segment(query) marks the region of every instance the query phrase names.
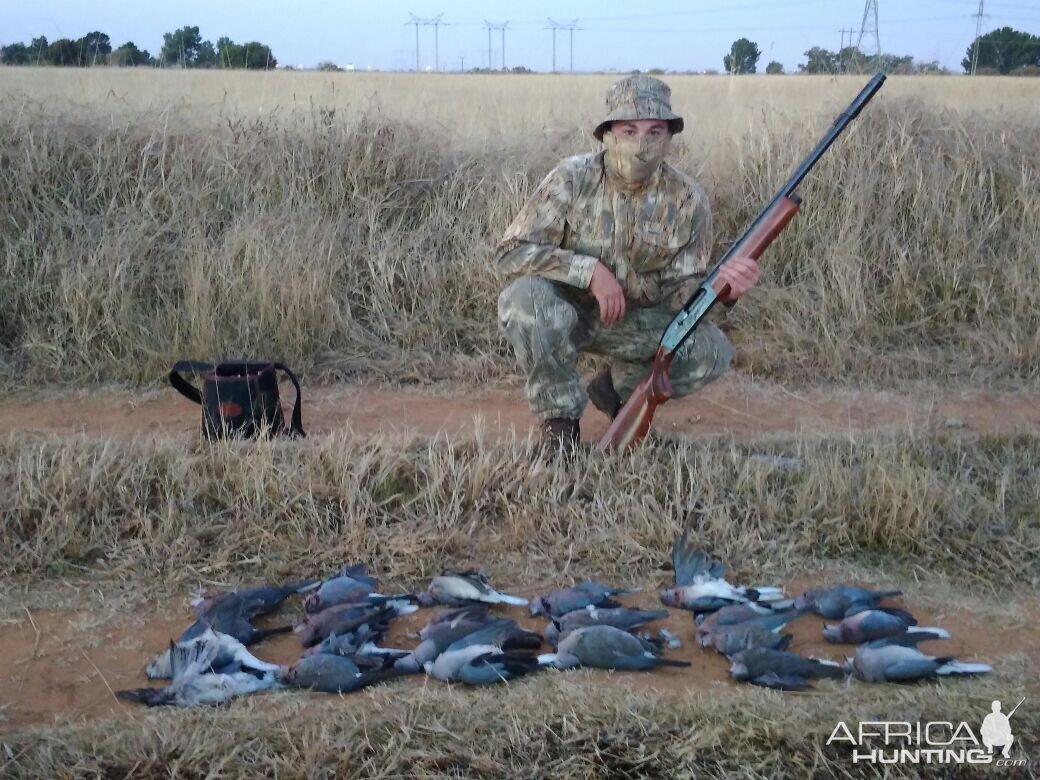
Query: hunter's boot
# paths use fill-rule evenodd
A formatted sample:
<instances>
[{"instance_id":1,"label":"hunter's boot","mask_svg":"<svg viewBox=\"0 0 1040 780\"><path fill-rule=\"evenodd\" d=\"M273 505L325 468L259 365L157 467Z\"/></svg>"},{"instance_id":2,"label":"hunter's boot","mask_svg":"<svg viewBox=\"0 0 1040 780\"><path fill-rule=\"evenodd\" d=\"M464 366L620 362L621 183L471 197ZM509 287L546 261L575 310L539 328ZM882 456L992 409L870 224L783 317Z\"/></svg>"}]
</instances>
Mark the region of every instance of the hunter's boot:
<instances>
[{"instance_id":1,"label":"hunter's boot","mask_svg":"<svg viewBox=\"0 0 1040 780\"><path fill-rule=\"evenodd\" d=\"M543 423L541 440L544 446L548 448L554 453L561 450L566 455L572 455L580 443L580 432L578 420L567 418L549 418Z\"/></svg>"}]
</instances>

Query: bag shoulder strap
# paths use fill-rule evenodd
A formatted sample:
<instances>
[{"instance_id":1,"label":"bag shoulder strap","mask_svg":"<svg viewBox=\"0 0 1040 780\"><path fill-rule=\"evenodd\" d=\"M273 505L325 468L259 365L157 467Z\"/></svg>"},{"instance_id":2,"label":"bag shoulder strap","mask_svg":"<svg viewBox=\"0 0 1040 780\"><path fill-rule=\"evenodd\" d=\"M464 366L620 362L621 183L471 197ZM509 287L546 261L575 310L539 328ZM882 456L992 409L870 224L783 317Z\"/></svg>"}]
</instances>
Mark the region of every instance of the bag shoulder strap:
<instances>
[{"instance_id":1,"label":"bag shoulder strap","mask_svg":"<svg viewBox=\"0 0 1040 780\"><path fill-rule=\"evenodd\" d=\"M297 378L289 367L282 363L273 363L275 369L283 372L288 376L294 387L296 392L296 397L290 422L289 435L293 436L306 437L302 424L302 398L300 385Z\"/></svg>"},{"instance_id":2,"label":"bag shoulder strap","mask_svg":"<svg viewBox=\"0 0 1040 780\"><path fill-rule=\"evenodd\" d=\"M188 360L182 360L174 364L169 374L169 380L174 389L190 400L198 404L202 405L202 397L199 389L182 377L181 373L191 373L197 375L213 370L213 364Z\"/></svg>"}]
</instances>

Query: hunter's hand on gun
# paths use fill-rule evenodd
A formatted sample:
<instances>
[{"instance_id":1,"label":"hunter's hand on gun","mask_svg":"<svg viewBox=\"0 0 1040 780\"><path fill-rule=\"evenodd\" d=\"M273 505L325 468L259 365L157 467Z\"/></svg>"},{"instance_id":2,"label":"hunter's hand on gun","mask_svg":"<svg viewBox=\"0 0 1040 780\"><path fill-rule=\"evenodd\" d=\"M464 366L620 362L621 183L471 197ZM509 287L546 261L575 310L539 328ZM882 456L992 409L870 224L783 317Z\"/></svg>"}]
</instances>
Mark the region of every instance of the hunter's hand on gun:
<instances>
[{"instance_id":1,"label":"hunter's hand on gun","mask_svg":"<svg viewBox=\"0 0 1040 780\"><path fill-rule=\"evenodd\" d=\"M738 255L731 258L721 267L715 285L717 290L721 293L728 287L728 291L722 295L721 300L726 303L734 302L758 283L760 275L760 267L755 259L745 256Z\"/></svg>"},{"instance_id":2,"label":"hunter's hand on gun","mask_svg":"<svg viewBox=\"0 0 1040 780\"><path fill-rule=\"evenodd\" d=\"M602 262L597 262L588 289L596 300L599 306L601 322L608 328L621 320L625 313L626 305L623 289L609 269Z\"/></svg>"}]
</instances>

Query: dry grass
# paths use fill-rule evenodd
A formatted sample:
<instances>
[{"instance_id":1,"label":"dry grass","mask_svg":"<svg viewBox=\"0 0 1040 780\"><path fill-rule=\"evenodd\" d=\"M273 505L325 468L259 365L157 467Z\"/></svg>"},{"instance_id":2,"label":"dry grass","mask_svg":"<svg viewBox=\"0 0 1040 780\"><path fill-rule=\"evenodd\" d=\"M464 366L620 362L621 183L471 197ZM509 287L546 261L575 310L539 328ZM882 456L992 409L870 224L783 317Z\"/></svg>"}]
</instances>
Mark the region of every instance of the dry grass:
<instances>
[{"instance_id":1,"label":"dry grass","mask_svg":"<svg viewBox=\"0 0 1040 780\"><path fill-rule=\"evenodd\" d=\"M528 442L457 442L369 438L343 433L308 442L190 447L185 439L123 441L11 436L0 445L0 479L6 499L0 511L0 575L54 577L87 573L180 585L256 577L300 576L337 567L343 559L365 558L397 582L419 582L449 563L483 562L504 582L530 586L594 573L626 582L665 563L672 538L684 522L694 522L704 543L748 577L796 571L821 559L878 560L948 572L983 587L1008 587L1039 575L1040 529L1034 508L1040 503L1040 438L1032 435L971 440L937 437L777 439L755 444L667 442L624 459L588 455L565 467L547 466L531 454ZM803 468L786 472L748 454L764 451L798 456ZM699 493L709 508L702 518L690 517L692 498Z\"/></svg>"},{"instance_id":2,"label":"dry grass","mask_svg":"<svg viewBox=\"0 0 1040 780\"><path fill-rule=\"evenodd\" d=\"M852 764L847 750L824 744L837 722L876 719L966 720L974 726L992 699L1007 693L986 679L933 686L855 686L852 690L822 683L816 694L784 695L747 688L715 695L682 696L641 693L622 686L598 686L590 696L591 674L548 674L495 690L453 689L443 685L420 688L386 687L344 697L286 694L237 703L225 709L140 715L130 720L89 723L20 734L5 740L14 758L0 761L4 777L256 777L317 778L355 776L394 778L640 778L841 778L882 776L878 767ZM1029 756L1036 745L1040 719L1037 708L1023 708L1015 717L1015 732ZM888 767L889 777L972 777L974 772L941 767Z\"/></svg>"},{"instance_id":3,"label":"dry grass","mask_svg":"<svg viewBox=\"0 0 1040 780\"><path fill-rule=\"evenodd\" d=\"M513 372L513 363L495 326L494 301L500 285L490 261L491 248L536 181L562 156L592 148L587 118L596 116L604 79L337 79L335 100L321 98L324 81L284 73L250 77L170 73L78 74L74 78L111 79L116 102L103 100L104 81L78 86L100 102L86 107L57 100L69 85L48 73L18 71L18 83L0 68L0 88L7 87L0 122L0 244L4 273L0 288L0 344L9 383L155 381L175 358L258 354L278 356L316 376L362 373L405 379L449 374L480 380ZM896 79L804 189L806 211L769 255L765 284L731 316L743 367L775 378L897 383L909 378L1018 382L1036 378L1040 355L1040 132L1030 80L985 80L988 96L975 102L982 79ZM678 79L675 102L712 118L690 122L675 161L701 179L713 198L720 248L760 206L824 128L831 112L854 92L859 80L737 79ZM173 102L171 90L188 90L200 105L221 90L223 78L234 78L232 96L204 122L194 108ZM310 88L306 100L290 101L284 87ZM258 94L278 110L247 111ZM164 110L145 111L149 99Z\"/></svg>"}]
</instances>

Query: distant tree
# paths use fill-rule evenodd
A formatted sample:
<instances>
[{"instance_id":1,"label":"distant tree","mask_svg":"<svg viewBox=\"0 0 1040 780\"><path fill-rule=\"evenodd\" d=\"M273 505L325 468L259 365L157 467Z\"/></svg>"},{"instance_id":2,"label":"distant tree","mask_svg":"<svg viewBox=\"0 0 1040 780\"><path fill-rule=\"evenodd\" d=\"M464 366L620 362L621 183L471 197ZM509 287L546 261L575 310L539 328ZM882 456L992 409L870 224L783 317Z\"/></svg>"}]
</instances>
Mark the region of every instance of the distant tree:
<instances>
[{"instance_id":1,"label":"distant tree","mask_svg":"<svg viewBox=\"0 0 1040 780\"><path fill-rule=\"evenodd\" d=\"M807 59L806 64L798 64L799 71L809 74L834 73L838 71L838 62L836 54L822 47L813 47L804 53Z\"/></svg>"},{"instance_id":2,"label":"distant tree","mask_svg":"<svg viewBox=\"0 0 1040 780\"><path fill-rule=\"evenodd\" d=\"M44 58L49 64L66 67L76 67L85 64L82 46L82 39L74 40L63 38L50 43Z\"/></svg>"},{"instance_id":3,"label":"distant tree","mask_svg":"<svg viewBox=\"0 0 1040 780\"><path fill-rule=\"evenodd\" d=\"M650 75L658 76L666 74L666 70L661 68L651 68L645 72Z\"/></svg>"},{"instance_id":4,"label":"distant tree","mask_svg":"<svg viewBox=\"0 0 1040 780\"><path fill-rule=\"evenodd\" d=\"M99 31L94 31L89 33L80 39L82 55L83 65L90 65L105 64L107 56L112 52L111 42L108 35Z\"/></svg>"},{"instance_id":5,"label":"distant tree","mask_svg":"<svg viewBox=\"0 0 1040 780\"><path fill-rule=\"evenodd\" d=\"M171 33L163 33L163 44L160 54L160 59L163 65L189 67L194 65L198 56L199 49L203 42L199 32L198 26L186 26Z\"/></svg>"},{"instance_id":6,"label":"distant tree","mask_svg":"<svg viewBox=\"0 0 1040 780\"><path fill-rule=\"evenodd\" d=\"M109 64L120 67L131 67L152 64L152 57L148 51L140 49L131 41L121 45L110 54L108 60Z\"/></svg>"},{"instance_id":7,"label":"distant tree","mask_svg":"<svg viewBox=\"0 0 1040 780\"><path fill-rule=\"evenodd\" d=\"M919 62L914 64L914 72L923 75L938 75L947 74L948 70L937 60L926 62Z\"/></svg>"},{"instance_id":8,"label":"distant tree","mask_svg":"<svg viewBox=\"0 0 1040 780\"><path fill-rule=\"evenodd\" d=\"M193 64L194 67L207 68L216 67L218 63L217 60L217 51L213 43L207 40L203 40L199 44Z\"/></svg>"},{"instance_id":9,"label":"distant tree","mask_svg":"<svg viewBox=\"0 0 1040 780\"><path fill-rule=\"evenodd\" d=\"M976 45L978 49L977 69L992 68L1003 74L1027 65L1040 65L1040 37L1007 26L978 37L969 47L961 64L965 72L970 72Z\"/></svg>"},{"instance_id":10,"label":"distant tree","mask_svg":"<svg viewBox=\"0 0 1040 780\"><path fill-rule=\"evenodd\" d=\"M1009 73L1014 76L1040 77L1040 66L1034 65L1026 65L1015 69Z\"/></svg>"},{"instance_id":11,"label":"distant tree","mask_svg":"<svg viewBox=\"0 0 1040 780\"><path fill-rule=\"evenodd\" d=\"M323 61L318 64L317 68L319 71L334 72L338 72L342 70L338 65L330 61Z\"/></svg>"},{"instance_id":12,"label":"distant tree","mask_svg":"<svg viewBox=\"0 0 1040 780\"><path fill-rule=\"evenodd\" d=\"M36 38L32 39L29 46L31 59L33 63L38 64L46 61L49 47L48 39L44 35Z\"/></svg>"},{"instance_id":13,"label":"distant tree","mask_svg":"<svg viewBox=\"0 0 1040 780\"><path fill-rule=\"evenodd\" d=\"M24 65L33 63L30 47L21 42L8 45L0 48L0 62L7 65Z\"/></svg>"},{"instance_id":14,"label":"distant tree","mask_svg":"<svg viewBox=\"0 0 1040 780\"><path fill-rule=\"evenodd\" d=\"M513 73L522 74L529 74L533 72L525 66L515 66L509 70Z\"/></svg>"},{"instance_id":15,"label":"distant tree","mask_svg":"<svg viewBox=\"0 0 1040 780\"><path fill-rule=\"evenodd\" d=\"M249 42L242 44L235 44L230 38L225 36L217 40L217 56L219 67L228 68L242 68L259 70L272 69L277 66L277 61L271 51L269 46L258 42ZM338 66L332 65L338 70Z\"/></svg>"},{"instance_id":16,"label":"distant tree","mask_svg":"<svg viewBox=\"0 0 1040 780\"><path fill-rule=\"evenodd\" d=\"M768 63L766 69L766 73L772 75L783 74L785 70L781 62L776 61L772 61Z\"/></svg>"},{"instance_id":17,"label":"distant tree","mask_svg":"<svg viewBox=\"0 0 1040 780\"><path fill-rule=\"evenodd\" d=\"M752 74L756 72L757 62L760 57L760 51L758 45L746 38L740 38L732 44L730 53L724 56L724 66L727 73L740 74Z\"/></svg>"}]
</instances>

